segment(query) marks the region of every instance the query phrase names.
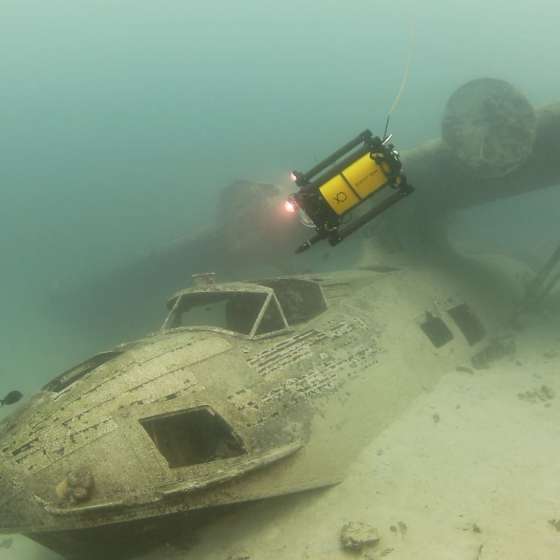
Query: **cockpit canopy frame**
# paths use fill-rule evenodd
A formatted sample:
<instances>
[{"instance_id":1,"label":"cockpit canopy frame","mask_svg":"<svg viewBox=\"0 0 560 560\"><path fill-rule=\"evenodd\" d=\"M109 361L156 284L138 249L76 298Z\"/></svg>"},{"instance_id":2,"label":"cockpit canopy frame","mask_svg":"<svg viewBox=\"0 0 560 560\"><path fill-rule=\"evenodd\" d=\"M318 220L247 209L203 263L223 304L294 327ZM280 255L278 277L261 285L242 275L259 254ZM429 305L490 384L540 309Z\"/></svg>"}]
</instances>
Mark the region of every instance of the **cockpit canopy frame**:
<instances>
[{"instance_id":1,"label":"cockpit canopy frame","mask_svg":"<svg viewBox=\"0 0 560 560\"><path fill-rule=\"evenodd\" d=\"M168 300L169 313L161 329L191 328L226 332L230 334L241 335L251 338L266 336L289 329L289 325L273 289L253 284L238 284L234 285L218 286L208 288L194 288L181 291Z\"/></svg>"},{"instance_id":2,"label":"cockpit canopy frame","mask_svg":"<svg viewBox=\"0 0 560 560\"><path fill-rule=\"evenodd\" d=\"M214 284L186 289L176 293L167 302L169 313L163 325L162 330L185 328L220 331L252 338L272 335L286 330L297 324L309 321L327 309L327 304L321 286L313 280L286 277L242 283Z\"/></svg>"}]
</instances>

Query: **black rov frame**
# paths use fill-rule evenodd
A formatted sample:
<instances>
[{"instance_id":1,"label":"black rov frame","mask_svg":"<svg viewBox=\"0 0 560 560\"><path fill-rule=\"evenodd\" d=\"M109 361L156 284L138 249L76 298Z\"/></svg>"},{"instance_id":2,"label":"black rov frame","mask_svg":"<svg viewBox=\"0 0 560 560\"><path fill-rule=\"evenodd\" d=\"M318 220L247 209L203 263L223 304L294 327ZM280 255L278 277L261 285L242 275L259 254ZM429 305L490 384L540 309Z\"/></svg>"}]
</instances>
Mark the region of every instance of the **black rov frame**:
<instances>
[{"instance_id":1,"label":"black rov frame","mask_svg":"<svg viewBox=\"0 0 560 560\"><path fill-rule=\"evenodd\" d=\"M372 135L371 130L364 131L316 165L306 173L292 172L296 183L300 188L289 200L302 210L314 224L317 233L298 248L295 253L300 253L325 238L333 247L357 230L414 191L403 172L399 154L390 142L391 136L381 139ZM348 211L352 210L370 198L377 192L388 185L396 191L378 205L344 226L341 220L347 212L338 215L329 204L320 188L337 175L341 176L349 190L359 200ZM361 158L368 153L386 177L386 181L381 187L373 189L366 196L360 195L344 175L344 171Z\"/></svg>"}]
</instances>

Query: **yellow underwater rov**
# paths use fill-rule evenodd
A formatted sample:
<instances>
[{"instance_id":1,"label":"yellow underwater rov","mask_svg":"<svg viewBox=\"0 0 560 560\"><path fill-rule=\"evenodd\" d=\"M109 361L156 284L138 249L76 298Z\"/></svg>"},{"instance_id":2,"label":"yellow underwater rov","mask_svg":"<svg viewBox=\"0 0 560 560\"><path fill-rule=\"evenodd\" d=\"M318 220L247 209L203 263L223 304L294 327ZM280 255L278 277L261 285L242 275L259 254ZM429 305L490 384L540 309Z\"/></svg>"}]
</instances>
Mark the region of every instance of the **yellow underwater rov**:
<instances>
[{"instance_id":1,"label":"yellow underwater rov","mask_svg":"<svg viewBox=\"0 0 560 560\"><path fill-rule=\"evenodd\" d=\"M392 135L387 136L384 140L373 136L369 130L365 130L352 140L337 150L306 173L292 172L292 178L299 187L299 191L292 195L286 203L286 208L292 212L299 208L304 214L310 227L314 227L317 233L296 249L296 253L301 253L319 241L325 239L333 246L337 244L410 193L414 190L402 172L402 166L398 153L390 142ZM387 186L395 190L379 204L356 217L352 218L349 214Z\"/></svg>"}]
</instances>

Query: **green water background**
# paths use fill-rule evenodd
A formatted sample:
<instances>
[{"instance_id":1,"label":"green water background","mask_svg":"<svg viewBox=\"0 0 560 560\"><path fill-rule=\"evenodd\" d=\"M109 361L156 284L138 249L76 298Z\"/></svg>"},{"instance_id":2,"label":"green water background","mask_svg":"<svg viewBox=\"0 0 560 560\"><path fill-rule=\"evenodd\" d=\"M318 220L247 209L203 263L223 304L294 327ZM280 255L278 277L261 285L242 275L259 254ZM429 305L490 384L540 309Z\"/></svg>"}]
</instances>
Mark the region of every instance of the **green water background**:
<instances>
[{"instance_id":1,"label":"green water background","mask_svg":"<svg viewBox=\"0 0 560 560\"><path fill-rule=\"evenodd\" d=\"M408 85L391 125L397 144L404 149L438 135L443 106L452 91L467 80L484 76L504 78L523 90L536 106L559 98L557 3L547 0L523 3L434 1L420 5L413 2L338 1L278 2L243 0L235 3L166 1L16 1L3 1L0 7L0 229L2 311L0 345L0 373L4 392L17 387L29 393L62 368L98 349L96 341L46 314L42 304L56 291L116 268L212 222L218 193L228 182L241 177L272 182L285 181L289 168L304 168L367 126L381 133L386 113L398 89L409 50L409 28L414 26L414 50ZM548 246L558 237L558 194L551 190L490 206L467 217L474 238L504 246Z\"/></svg>"},{"instance_id":2,"label":"green water background","mask_svg":"<svg viewBox=\"0 0 560 560\"><path fill-rule=\"evenodd\" d=\"M29 394L62 369L100 349L100 341L45 312L44 302L60 290L111 271L213 222L219 190L236 178L285 183L290 168L305 168L365 127L381 134L387 111L398 89L410 47L410 27L414 28L413 58L407 88L392 121L393 138L402 150L438 136L444 104L456 87L471 79L487 76L505 79L524 91L535 106L560 99L558 3L550 0L516 3L502 0L461 2L437 0L422 4L403 0L391 2L314 0L310 2L241 0L237 2L134 1L4 0L0 5L0 234L2 312L0 326L0 394L16 388ZM501 250L543 258L559 237L558 191L550 190L495 204L464 215L462 234Z\"/></svg>"},{"instance_id":3,"label":"green water background","mask_svg":"<svg viewBox=\"0 0 560 560\"><path fill-rule=\"evenodd\" d=\"M225 184L240 177L270 182L285 182L289 168L305 168L365 127L381 134L387 110L399 87L409 48L409 29L412 23L415 35L412 64L407 88L391 124L399 148L409 148L438 135L444 104L454 89L470 79L487 76L506 79L525 92L535 106L560 99L558 4L554 0L514 1L351 1L240 0L236 2L53 0L4 0L0 5L0 234L2 312L0 322L0 394L17 388L29 395L60 370L100 349L100 341L45 313L43 303L59 290L112 270L213 222L217 196ZM464 215L462 233L501 250L543 258L559 236L558 192L551 190L488 206Z\"/></svg>"}]
</instances>

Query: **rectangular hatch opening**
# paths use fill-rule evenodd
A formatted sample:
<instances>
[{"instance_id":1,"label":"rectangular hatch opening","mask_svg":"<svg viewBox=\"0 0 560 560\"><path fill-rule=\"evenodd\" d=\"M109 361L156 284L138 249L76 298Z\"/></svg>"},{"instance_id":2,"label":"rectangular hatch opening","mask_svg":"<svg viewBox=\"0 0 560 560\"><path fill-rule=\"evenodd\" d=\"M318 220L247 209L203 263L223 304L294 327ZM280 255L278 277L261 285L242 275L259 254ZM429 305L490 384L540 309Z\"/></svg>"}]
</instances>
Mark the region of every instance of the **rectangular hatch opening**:
<instances>
[{"instance_id":1,"label":"rectangular hatch opening","mask_svg":"<svg viewBox=\"0 0 560 560\"><path fill-rule=\"evenodd\" d=\"M463 334L469 345L473 345L481 341L486 336L486 332L484 327L479 319L468 305L463 303L448 310L449 314Z\"/></svg>"},{"instance_id":2,"label":"rectangular hatch opening","mask_svg":"<svg viewBox=\"0 0 560 560\"><path fill-rule=\"evenodd\" d=\"M241 439L232 428L222 417L209 407L200 407L192 409L141 419L141 424L159 451L167 461L170 468L186 467L239 456L245 454L246 450Z\"/></svg>"},{"instance_id":3,"label":"rectangular hatch opening","mask_svg":"<svg viewBox=\"0 0 560 560\"><path fill-rule=\"evenodd\" d=\"M435 348L439 348L450 342L453 338L453 334L443 320L439 317L435 316L430 312L426 312L424 317L420 324L420 328L429 339Z\"/></svg>"}]
</instances>

